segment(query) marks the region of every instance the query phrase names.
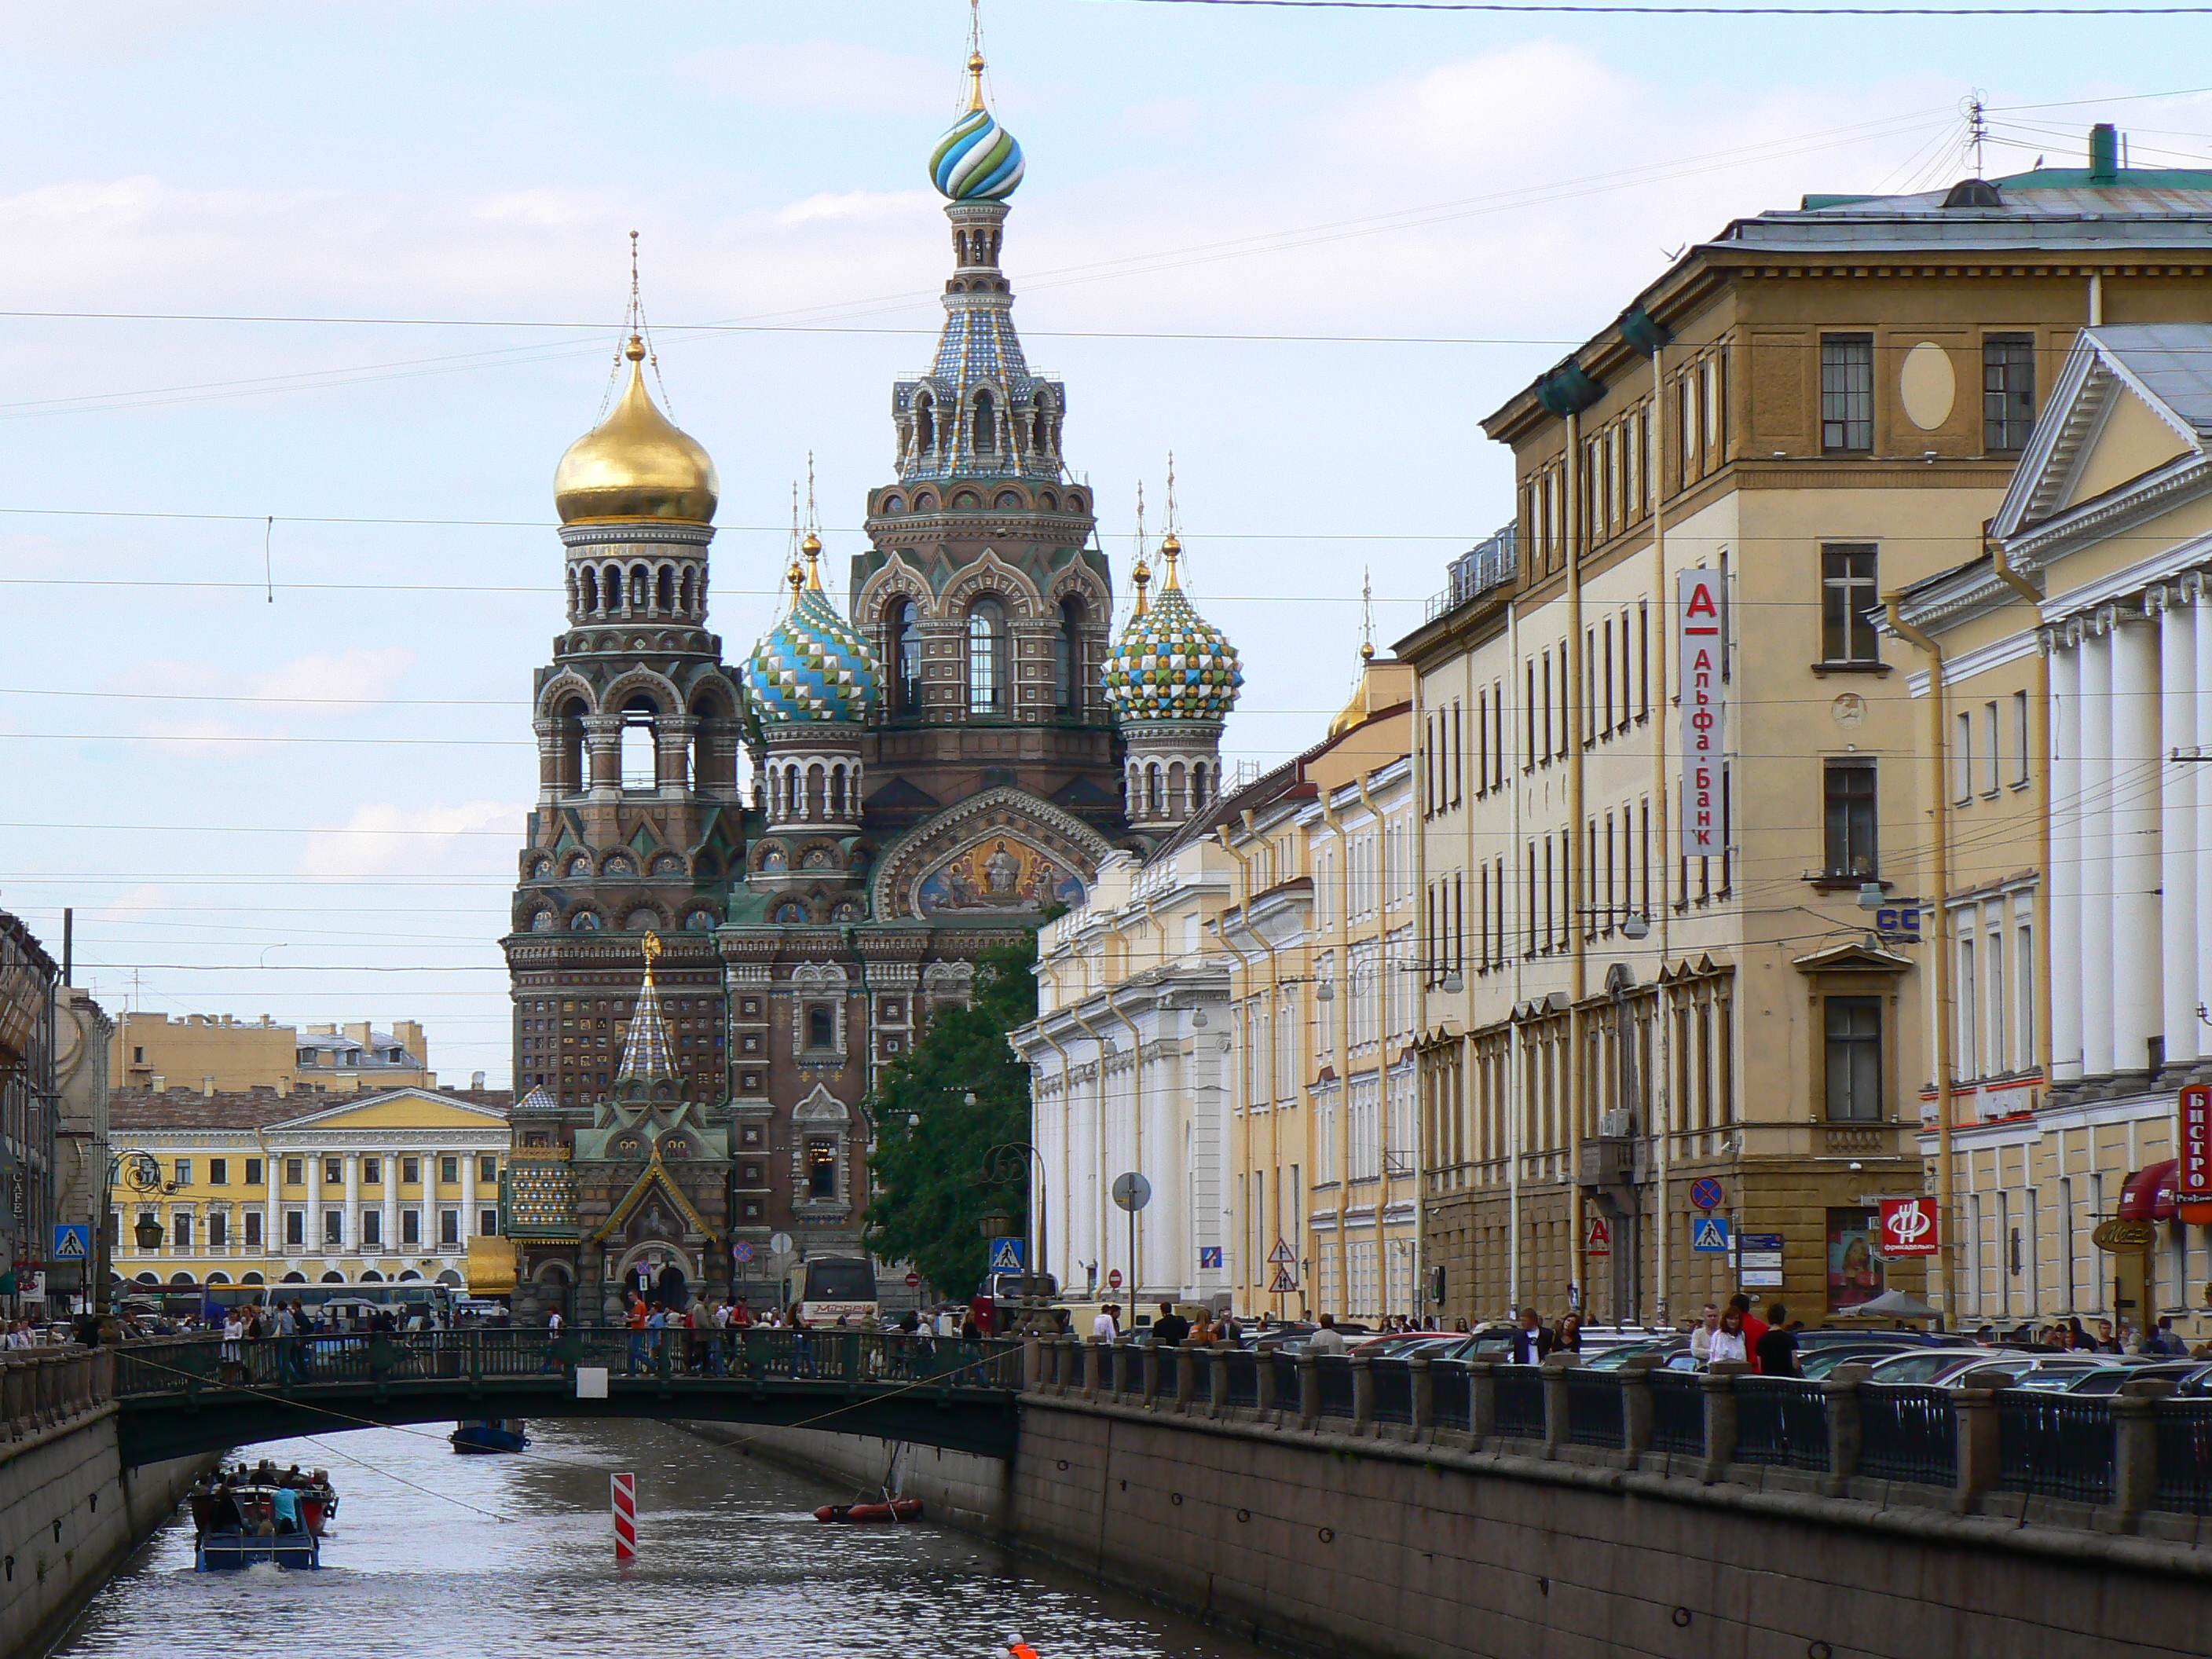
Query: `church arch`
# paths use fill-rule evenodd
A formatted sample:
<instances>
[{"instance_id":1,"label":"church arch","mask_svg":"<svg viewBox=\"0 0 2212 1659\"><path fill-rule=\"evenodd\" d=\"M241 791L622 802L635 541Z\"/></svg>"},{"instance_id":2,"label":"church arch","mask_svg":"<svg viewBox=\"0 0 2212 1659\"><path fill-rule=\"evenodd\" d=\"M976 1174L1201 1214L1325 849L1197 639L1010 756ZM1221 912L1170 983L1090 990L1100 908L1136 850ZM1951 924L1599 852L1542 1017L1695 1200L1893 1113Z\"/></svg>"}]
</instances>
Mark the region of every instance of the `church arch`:
<instances>
[{"instance_id":1,"label":"church arch","mask_svg":"<svg viewBox=\"0 0 2212 1659\"><path fill-rule=\"evenodd\" d=\"M663 564L659 568L656 583L656 598L658 609L665 614L675 611L674 571L672 566Z\"/></svg>"},{"instance_id":2,"label":"church arch","mask_svg":"<svg viewBox=\"0 0 2212 1659\"><path fill-rule=\"evenodd\" d=\"M587 566L583 568L580 574L581 586L580 615L596 615L599 601L599 590L596 570Z\"/></svg>"},{"instance_id":3,"label":"church arch","mask_svg":"<svg viewBox=\"0 0 2212 1659\"><path fill-rule=\"evenodd\" d=\"M972 447L978 455L996 454L998 447L998 434L996 405L990 390L977 391L974 402Z\"/></svg>"},{"instance_id":4,"label":"church arch","mask_svg":"<svg viewBox=\"0 0 2212 1659\"><path fill-rule=\"evenodd\" d=\"M928 392L921 392L915 397L914 416L916 452L925 456L933 452L936 447L936 436L933 403ZM916 505L918 508L924 505L923 498L917 496Z\"/></svg>"},{"instance_id":5,"label":"church arch","mask_svg":"<svg viewBox=\"0 0 2212 1659\"><path fill-rule=\"evenodd\" d=\"M610 563L604 567L600 578L601 605L605 613L611 616L621 609L623 594L622 574L619 565Z\"/></svg>"},{"instance_id":6,"label":"church arch","mask_svg":"<svg viewBox=\"0 0 2212 1659\"><path fill-rule=\"evenodd\" d=\"M1162 768L1155 761L1147 766L1146 773L1146 807L1147 817L1156 819L1161 816L1163 805L1163 779Z\"/></svg>"},{"instance_id":7,"label":"church arch","mask_svg":"<svg viewBox=\"0 0 2212 1659\"><path fill-rule=\"evenodd\" d=\"M969 607L967 631L968 647L968 710L970 714L1000 715L1011 712L1011 688L1009 684L1008 632L1006 605L997 594L987 592L975 599Z\"/></svg>"},{"instance_id":8,"label":"church arch","mask_svg":"<svg viewBox=\"0 0 2212 1659\"><path fill-rule=\"evenodd\" d=\"M629 598L632 611L643 611L648 608L650 591L650 573L645 564L638 563L631 568Z\"/></svg>"}]
</instances>

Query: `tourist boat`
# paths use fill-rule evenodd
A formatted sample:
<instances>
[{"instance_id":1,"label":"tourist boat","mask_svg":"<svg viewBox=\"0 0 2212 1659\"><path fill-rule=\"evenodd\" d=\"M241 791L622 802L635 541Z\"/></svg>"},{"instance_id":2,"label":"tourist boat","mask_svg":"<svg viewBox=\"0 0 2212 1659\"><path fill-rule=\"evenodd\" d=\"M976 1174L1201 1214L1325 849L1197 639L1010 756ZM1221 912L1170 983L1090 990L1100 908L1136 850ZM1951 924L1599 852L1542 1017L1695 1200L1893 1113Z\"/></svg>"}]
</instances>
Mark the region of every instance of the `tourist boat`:
<instances>
[{"instance_id":1,"label":"tourist boat","mask_svg":"<svg viewBox=\"0 0 2212 1659\"><path fill-rule=\"evenodd\" d=\"M823 1505L813 1513L817 1522L850 1524L884 1523L905 1523L922 1519L923 1505L918 1498L900 1498L890 1502Z\"/></svg>"},{"instance_id":2,"label":"tourist boat","mask_svg":"<svg viewBox=\"0 0 2212 1659\"><path fill-rule=\"evenodd\" d=\"M196 1569L201 1571L231 1571L264 1563L295 1570L319 1569L319 1539L313 1532L301 1532L265 1535L228 1530L199 1534L196 1540Z\"/></svg>"},{"instance_id":3,"label":"tourist boat","mask_svg":"<svg viewBox=\"0 0 2212 1659\"><path fill-rule=\"evenodd\" d=\"M252 1471L242 1466L203 1480L193 1487L187 1498L198 1534L209 1534L217 1478L227 1480L249 1529L274 1518L274 1494L280 1486L289 1485L296 1495L301 1523L309 1536L319 1541L336 1516L339 1502L326 1470L319 1468L309 1474L280 1473L265 1464Z\"/></svg>"},{"instance_id":4,"label":"tourist boat","mask_svg":"<svg viewBox=\"0 0 2212 1659\"><path fill-rule=\"evenodd\" d=\"M530 1444L522 1419L480 1419L459 1422L449 1439L455 1451L465 1454L517 1453Z\"/></svg>"}]
</instances>

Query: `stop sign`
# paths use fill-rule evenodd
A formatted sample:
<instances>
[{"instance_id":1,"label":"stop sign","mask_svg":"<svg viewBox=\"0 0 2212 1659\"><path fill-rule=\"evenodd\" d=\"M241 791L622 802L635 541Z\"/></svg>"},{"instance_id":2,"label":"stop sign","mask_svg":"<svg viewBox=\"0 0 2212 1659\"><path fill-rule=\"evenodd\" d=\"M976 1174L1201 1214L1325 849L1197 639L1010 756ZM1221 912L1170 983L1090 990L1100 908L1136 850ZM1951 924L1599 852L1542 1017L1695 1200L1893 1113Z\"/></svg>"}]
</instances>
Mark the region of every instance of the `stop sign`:
<instances>
[{"instance_id":1,"label":"stop sign","mask_svg":"<svg viewBox=\"0 0 2212 1659\"><path fill-rule=\"evenodd\" d=\"M909 1271L906 1276L904 1282L908 1288L917 1288L921 1281L918 1272Z\"/></svg>"},{"instance_id":2,"label":"stop sign","mask_svg":"<svg viewBox=\"0 0 2212 1659\"><path fill-rule=\"evenodd\" d=\"M1108 1283L1110 1288L1118 1290L1122 1283L1122 1275L1118 1268L1109 1270Z\"/></svg>"}]
</instances>

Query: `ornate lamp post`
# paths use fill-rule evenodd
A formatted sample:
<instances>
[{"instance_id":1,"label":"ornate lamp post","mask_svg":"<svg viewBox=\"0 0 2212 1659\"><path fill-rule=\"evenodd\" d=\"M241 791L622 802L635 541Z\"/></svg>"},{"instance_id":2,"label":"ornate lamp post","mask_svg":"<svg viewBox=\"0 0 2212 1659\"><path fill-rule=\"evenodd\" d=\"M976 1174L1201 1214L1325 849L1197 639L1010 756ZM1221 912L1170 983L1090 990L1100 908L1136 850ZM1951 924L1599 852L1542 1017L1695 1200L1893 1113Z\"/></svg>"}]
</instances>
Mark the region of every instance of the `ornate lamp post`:
<instances>
[{"instance_id":1,"label":"ornate lamp post","mask_svg":"<svg viewBox=\"0 0 2212 1659\"><path fill-rule=\"evenodd\" d=\"M143 1198L175 1190L173 1183L164 1183L160 1162L153 1154L141 1149L120 1149L112 1153L105 1172L100 1209L96 1220L97 1234L92 1305L95 1317L104 1322L111 1310L111 1282L112 1274L108 1219L118 1180L133 1194ZM141 1251L150 1251L159 1249L165 1233L158 1219L148 1215L135 1224L134 1237Z\"/></svg>"}]
</instances>

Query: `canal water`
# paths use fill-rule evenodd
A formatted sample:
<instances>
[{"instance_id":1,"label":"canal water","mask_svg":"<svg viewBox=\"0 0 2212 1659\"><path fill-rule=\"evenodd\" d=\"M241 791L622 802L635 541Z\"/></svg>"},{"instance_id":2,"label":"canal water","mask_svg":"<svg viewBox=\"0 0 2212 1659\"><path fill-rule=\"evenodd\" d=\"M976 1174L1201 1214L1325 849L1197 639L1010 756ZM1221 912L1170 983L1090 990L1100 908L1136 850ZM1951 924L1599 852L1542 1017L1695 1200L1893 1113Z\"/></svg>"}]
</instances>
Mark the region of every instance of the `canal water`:
<instances>
[{"instance_id":1,"label":"canal water","mask_svg":"<svg viewBox=\"0 0 2212 1659\"><path fill-rule=\"evenodd\" d=\"M632 1653L740 1659L986 1658L1018 1632L1046 1659L1253 1659L1258 1650L968 1534L925 1524L894 1529L817 1524L811 1510L857 1494L784 1471L670 1425L645 1422L532 1423L532 1449L521 1456L461 1456L445 1443L449 1425L354 1431L254 1447L251 1456L330 1469L341 1511L316 1572L195 1573L189 1517L172 1522L98 1593L58 1653L233 1659L249 1655L385 1655L438 1659L535 1659ZM641 1560L618 1570L612 1559L608 1474L620 1469L637 1474Z\"/></svg>"}]
</instances>

